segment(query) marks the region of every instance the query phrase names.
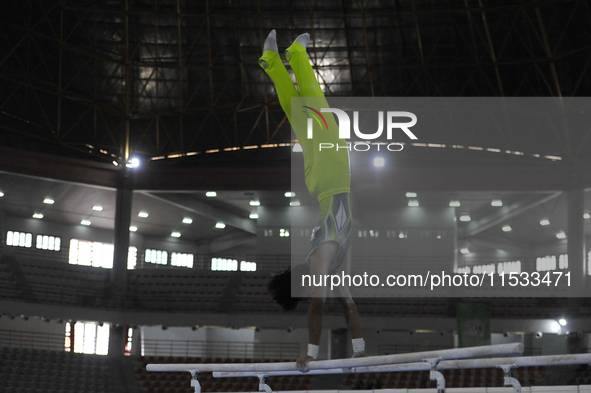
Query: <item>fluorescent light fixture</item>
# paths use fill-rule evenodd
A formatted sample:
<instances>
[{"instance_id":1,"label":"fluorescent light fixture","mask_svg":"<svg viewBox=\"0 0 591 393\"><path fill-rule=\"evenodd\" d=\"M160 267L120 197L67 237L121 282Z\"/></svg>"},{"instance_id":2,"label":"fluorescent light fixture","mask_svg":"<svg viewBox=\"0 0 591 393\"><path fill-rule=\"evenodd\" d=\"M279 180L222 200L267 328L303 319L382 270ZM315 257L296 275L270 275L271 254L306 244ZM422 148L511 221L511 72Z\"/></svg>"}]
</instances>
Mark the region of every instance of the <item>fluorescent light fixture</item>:
<instances>
[{"instance_id":1,"label":"fluorescent light fixture","mask_svg":"<svg viewBox=\"0 0 591 393\"><path fill-rule=\"evenodd\" d=\"M260 206L260 201L251 200L250 203L249 201L250 206Z\"/></svg>"},{"instance_id":2,"label":"fluorescent light fixture","mask_svg":"<svg viewBox=\"0 0 591 393\"><path fill-rule=\"evenodd\" d=\"M206 193L206 197L216 197L217 195L218 194L214 191L209 191L207 192Z\"/></svg>"},{"instance_id":3,"label":"fluorescent light fixture","mask_svg":"<svg viewBox=\"0 0 591 393\"><path fill-rule=\"evenodd\" d=\"M460 217L460 221L464 222L468 222L471 221L471 218L469 214L462 214Z\"/></svg>"},{"instance_id":4,"label":"fluorescent light fixture","mask_svg":"<svg viewBox=\"0 0 591 393\"><path fill-rule=\"evenodd\" d=\"M187 224L192 224L193 220L191 218L185 217L187 218L183 218L182 223Z\"/></svg>"},{"instance_id":5,"label":"fluorescent light fixture","mask_svg":"<svg viewBox=\"0 0 591 393\"><path fill-rule=\"evenodd\" d=\"M171 238L172 237L178 238L181 237L181 233L179 232L172 232L171 234Z\"/></svg>"},{"instance_id":6,"label":"fluorescent light fixture","mask_svg":"<svg viewBox=\"0 0 591 393\"><path fill-rule=\"evenodd\" d=\"M34 213L32 217L38 219L42 219L44 217L43 214L39 213Z\"/></svg>"},{"instance_id":7,"label":"fluorescent light fixture","mask_svg":"<svg viewBox=\"0 0 591 393\"><path fill-rule=\"evenodd\" d=\"M410 207L417 207L419 206L419 202L420 201L412 199L414 200L409 200L408 205Z\"/></svg>"},{"instance_id":8,"label":"fluorescent light fixture","mask_svg":"<svg viewBox=\"0 0 591 393\"><path fill-rule=\"evenodd\" d=\"M460 201L458 200L453 200L449 202L449 207L460 207L461 205Z\"/></svg>"},{"instance_id":9,"label":"fluorescent light fixture","mask_svg":"<svg viewBox=\"0 0 591 393\"><path fill-rule=\"evenodd\" d=\"M292 150L293 152L297 152L298 153L303 152L303 149L300 143L295 143Z\"/></svg>"},{"instance_id":10,"label":"fluorescent light fixture","mask_svg":"<svg viewBox=\"0 0 591 393\"><path fill-rule=\"evenodd\" d=\"M43 201L43 203L52 205L53 204L56 202L54 200L49 198L45 198Z\"/></svg>"},{"instance_id":11,"label":"fluorescent light fixture","mask_svg":"<svg viewBox=\"0 0 591 393\"><path fill-rule=\"evenodd\" d=\"M103 211L103 207L102 206L94 205L92 208L92 210L97 211Z\"/></svg>"},{"instance_id":12,"label":"fluorescent light fixture","mask_svg":"<svg viewBox=\"0 0 591 393\"><path fill-rule=\"evenodd\" d=\"M292 198L290 197L294 197L296 196L295 192L289 191L284 193L285 197Z\"/></svg>"},{"instance_id":13,"label":"fluorescent light fixture","mask_svg":"<svg viewBox=\"0 0 591 393\"><path fill-rule=\"evenodd\" d=\"M115 166L119 166L119 163L116 161L112 161L113 165Z\"/></svg>"},{"instance_id":14,"label":"fluorescent light fixture","mask_svg":"<svg viewBox=\"0 0 591 393\"><path fill-rule=\"evenodd\" d=\"M512 227L510 225L506 225L502 227L502 229L504 232L508 232L512 231Z\"/></svg>"},{"instance_id":15,"label":"fluorescent light fixture","mask_svg":"<svg viewBox=\"0 0 591 393\"><path fill-rule=\"evenodd\" d=\"M130 232L135 232L139 229L135 226L130 226L129 229Z\"/></svg>"},{"instance_id":16,"label":"fluorescent light fixture","mask_svg":"<svg viewBox=\"0 0 591 393\"><path fill-rule=\"evenodd\" d=\"M567 237L565 233L563 232L558 232L560 233L556 234L556 238L561 239L565 239Z\"/></svg>"},{"instance_id":17,"label":"fluorescent light fixture","mask_svg":"<svg viewBox=\"0 0 591 393\"><path fill-rule=\"evenodd\" d=\"M492 200L491 205L492 206L498 207L503 206L503 204L502 200L498 199L494 199L496 200Z\"/></svg>"},{"instance_id":18,"label":"fluorescent light fixture","mask_svg":"<svg viewBox=\"0 0 591 393\"><path fill-rule=\"evenodd\" d=\"M300 202L298 201L291 201L290 204L290 206L295 207L300 206Z\"/></svg>"},{"instance_id":19,"label":"fluorescent light fixture","mask_svg":"<svg viewBox=\"0 0 591 393\"><path fill-rule=\"evenodd\" d=\"M591 218L591 214L587 213L586 213L583 215L584 219L589 219ZM3 195L1 192L0 194L2 194L2 195L0 195L1 196Z\"/></svg>"},{"instance_id":20,"label":"fluorescent light fixture","mask_svg":"<svg viewBox=\"0 0 591 393\"><path fill-rule=\"evenodd\" d=\"M460 249L460 252L465 255L466 254L468 254L470 252L468 248L464 248Z\"/></svg>"},{"instance_id":21,"label":"fluorescent light fixture","mask_svg":"<svg viewBox=\"0 0 591 393\"><path fill-rule=\"evenodd\" d=\"M415 198L417 197L417 193L413 192L407 192L406 195L406 197L411 198Z\"/></svg>"},{"instance_id":22,"label":"fluorescent light fixture","mask_svg":"<svg viewBox=\"0 0 591 393\"><path fill-rule=\"evenodd\" d=\"M259 217L260 216L256 213L251 213L249 216L250 219L258 219Z\"/></svg>"},{"instance_id":23,"label":"fluorescent light fixture","mask_svg":"<svg viewBox=\"0 0 591 393\"><path fill-rule=\"evenodd\" d=\"M562 318L558 320L558 323L562 326L566 326L567 324L567 322L565 318Z\"/></svg>"},{"instance_id":24,"label":"fluorescent light fixture","mask_svg":"<svg viewBox=\"0 0 591 393\"><path fill-rule=\"evenodd\" d=\"M384 167L385 163L385 161L383 157L375 157L373 161L373 165L376 167Z\"/></svg>"},{"instance_id":25,"label":"fluorescent light fixture","mask_svg":"<svg viewBox=\"0 0 591 393\"><path fill-rule=\"evenodd\" d=\"M225 228L225 224L222 222L218 222L215 224L215 228L221 229Z\"/></svg>"},{"instance_id":26,"label":"fluorescent light fixture","mask_svg":"<svg viewBox=\"0 0 591 393\"><path fill-rule=\"evenodd\" d=\"M146 218L150 215L146 212L142 211L138 213L138 217L145 218Z\"/></svg>"},{"instance_id":27,"label":"fluorescent light fixture","mask_svg":"<svg viewBox=\"0 0 591 393\"><path fill-rule=\"evenodd\" d=\"M87 220L81 220L80 224L83 225L87 226L90 225L91 225L91 221Z\"/></svg>"},{"instance_id":28,"label":"fluorescent light fixture","mask_svg":"<svg viewBox=\"0 0 591 393\"><path fill-rule=\"evenodd\" d=\"M540 221L540 225L545 226L549 225L550 223L551 222L547 219L543 219Z\"/></svg>"}]
</instances>

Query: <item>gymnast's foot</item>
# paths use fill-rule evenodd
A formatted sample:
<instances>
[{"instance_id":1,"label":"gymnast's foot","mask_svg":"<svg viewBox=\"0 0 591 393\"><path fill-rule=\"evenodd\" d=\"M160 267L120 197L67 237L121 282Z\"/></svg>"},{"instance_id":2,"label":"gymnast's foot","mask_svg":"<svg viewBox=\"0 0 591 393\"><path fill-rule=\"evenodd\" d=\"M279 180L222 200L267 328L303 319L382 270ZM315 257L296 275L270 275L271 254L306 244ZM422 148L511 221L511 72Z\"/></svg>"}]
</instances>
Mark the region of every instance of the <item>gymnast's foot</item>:
<instances>
[{"instance_id":1,"label":"gymnast's foot","mask_svg":"<svg viewBox=\"0 0 591 393\"><path fill-rule=\"evenodd\" d=\"M273 51L278 53L278 48L276 38L276 31L274 28L269 34L266 39L264 43L263 52L268 51ZM266 69L268 65L266 61L262 60L261 63L262 67Z\"/></svg>"},{"instance_id":2,"label":"gymnast's foot","mask_svg":"<svg viewBox=\"0 0 591 393\"><path fill-rule=\"evenodd\" d=\"M352 358L366 357L367 355L368 354L364 351L360 351L362 352L357 352L353 353Z\"/></svg>"},{"instance_id":3,"label":"gymnast's foot","mask_svg":"<svg viewBox=\"0 0 591 393\"><path fill-rule=\"evenodd\" d=\"M309 33L304 33L300 35L294 40L294 44L295 42L299 42L305 49L309 41L310 37ZM290 56L289 52L287 49L285 52L287 58L291 57Z\"/></svg>"}]
</instances>

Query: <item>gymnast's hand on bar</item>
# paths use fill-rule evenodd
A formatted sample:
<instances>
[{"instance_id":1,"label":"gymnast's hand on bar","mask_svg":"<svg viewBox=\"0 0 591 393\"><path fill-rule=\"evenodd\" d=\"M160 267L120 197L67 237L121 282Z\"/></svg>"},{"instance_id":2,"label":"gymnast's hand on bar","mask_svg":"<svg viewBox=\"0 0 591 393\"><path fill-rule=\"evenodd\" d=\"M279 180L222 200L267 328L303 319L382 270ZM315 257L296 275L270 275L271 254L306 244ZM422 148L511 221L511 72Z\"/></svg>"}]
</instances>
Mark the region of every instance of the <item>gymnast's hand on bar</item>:
<instances>
[{"instance_id":1,"label":"gymnast's hand on bar","mask_svg":"<svg viewBox=\"0 0 591 393\"><path fill-rule=\"evenodd\" d=\"M307 357L298 358L296 361L296 366L299 371L304 372L304 373L309 371L309 369L307 366L307 364L311 361L315 360L314 358L310 356L305 356Z\"/></svg>"}]
</instances>

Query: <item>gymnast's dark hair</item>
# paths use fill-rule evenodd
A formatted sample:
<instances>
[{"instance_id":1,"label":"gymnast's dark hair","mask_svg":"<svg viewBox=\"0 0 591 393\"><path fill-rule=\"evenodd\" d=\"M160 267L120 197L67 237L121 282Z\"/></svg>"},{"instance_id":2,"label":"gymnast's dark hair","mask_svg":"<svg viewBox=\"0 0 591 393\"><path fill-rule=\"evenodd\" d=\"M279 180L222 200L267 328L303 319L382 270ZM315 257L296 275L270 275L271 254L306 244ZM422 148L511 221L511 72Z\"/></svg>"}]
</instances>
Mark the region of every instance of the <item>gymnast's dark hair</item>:
<instances>
[{"instance_id":1,"label":"gymnast's dark hair","mask_svg":"<svg viewBox=\"0 0 591 393\"><path fill-rule=\"evenodd\" d=\"M296 307L300 301L307 299L302 297L291 297L291 281L292 271L290 266L287 269L273 276L267 286L268 291L271 295L274 301L282 307L284 311L290 311L296 308ZM309 267L305 264L300 264L294 270L294 274L309 274Z\"/></svg>"}]
</instances>

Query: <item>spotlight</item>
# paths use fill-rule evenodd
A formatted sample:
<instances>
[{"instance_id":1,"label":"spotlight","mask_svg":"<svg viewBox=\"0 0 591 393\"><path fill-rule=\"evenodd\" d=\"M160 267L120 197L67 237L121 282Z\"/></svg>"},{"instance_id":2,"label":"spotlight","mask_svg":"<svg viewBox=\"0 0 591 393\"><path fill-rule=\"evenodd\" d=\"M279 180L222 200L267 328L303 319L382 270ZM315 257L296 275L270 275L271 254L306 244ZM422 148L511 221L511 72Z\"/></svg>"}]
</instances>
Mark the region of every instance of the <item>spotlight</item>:
<instances>
[{"instance_id":1,"label":"spotlight","mask_svg":"<svg viewBox=\"0 0 591 393\"><path fill-rule=\"evenodd\" d=\"M537 339L541 339L543 337L543 333L542 332L538 332L535 334L535 338Z\"/></svg>"},{"instance_id":2,"label":"spotlight","mask_svg":"<svg viewBox=\"0 0 591 393\"><path fill-rule=\"evenodd\" d=\"M373 165L376 167L384 167L385 163L385 161L383 157L375 157L373 161Z\"/></svg>"},{"instance_id":3,"label":"spotlight","mask_svg":"<svg viewBox=\"0 0 591 393\"><path fill-rule=\"evenodd\" d=\"M132 157L128 163L127 162L126 167L132 168L136 168L140 166L140 159L136 157Z\"/></svg>"},{"instance_id":4,"label":"spotlight","mask_svg":"<svg viewBox=\"0 0 591 393\"><path fill-rule=\"evenodd\" d=\"M558 323L562 326L566 326L567 324L567 323L566 319L562 318L558 320Z\"/></svg>"}]
</instances>

